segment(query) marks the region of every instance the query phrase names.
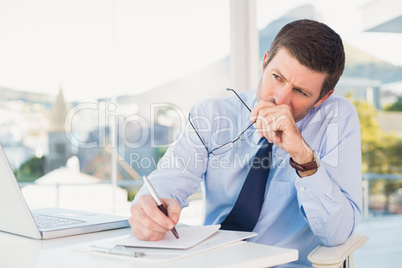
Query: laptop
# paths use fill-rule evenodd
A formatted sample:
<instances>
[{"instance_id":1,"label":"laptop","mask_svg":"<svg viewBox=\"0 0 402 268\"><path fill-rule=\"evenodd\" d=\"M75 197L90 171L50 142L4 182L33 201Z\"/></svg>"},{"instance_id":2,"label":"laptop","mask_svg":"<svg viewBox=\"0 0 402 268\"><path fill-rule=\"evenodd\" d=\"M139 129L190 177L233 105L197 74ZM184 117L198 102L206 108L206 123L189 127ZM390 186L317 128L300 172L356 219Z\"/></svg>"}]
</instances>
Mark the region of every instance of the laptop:
<instances>
[{"instance_id":1,"label":"laptop","mask_svg":"<svg viewBox=\"0 0 402 268\"><path fill-rule=\"evenodd\" d=\"M60 208L54 208L36 209L30 210L24 198L20 188L9 163L3 148L0 143L0 213L1 217L0 224L0 231L6 232L36 239L49 239L68 236L101 231L128 227L129 225L127 217L64 209Z\"/></svg>"}]
</instances>

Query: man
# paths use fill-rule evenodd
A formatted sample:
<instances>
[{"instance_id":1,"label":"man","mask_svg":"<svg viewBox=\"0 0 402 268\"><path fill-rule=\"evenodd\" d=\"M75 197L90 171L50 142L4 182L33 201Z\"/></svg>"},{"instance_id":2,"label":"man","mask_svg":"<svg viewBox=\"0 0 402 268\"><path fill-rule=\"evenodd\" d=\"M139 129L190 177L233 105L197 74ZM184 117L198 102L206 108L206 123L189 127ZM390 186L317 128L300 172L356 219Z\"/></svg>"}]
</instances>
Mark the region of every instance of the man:
<instances>
[{"instance_id":1,"label":"man","mask_svg":"<svg viewBox=\"0 0 402 268\"><path fill-rule=\"evenodd\" d=\"M254 164L253 159L268 141L272 146L269 152L268 180L262 190L263 198L257 221L251 229L259 234L248 241L299 249L299 260L293 265L312 266L307 260L308 253L321 243L328 246L340 245L349 237L361 219L361 169L360 126L356 110L346 98L333 96L335 86L343 72L345 59L342 41L338 34L324 24L308 20L293 21L282 28L271 45L270 52L265 52L262 75L257 91L246 91L238 96L204 101L192 109L184 136L170 147L156 170L149 177L168 209L169 218L158 210L154 201L143 187L138 194L131 209L132 216L130 220L133 234L140 239L159 240L178 222L181 208L187 205L187 197L197 190L202 181L205 186L205 224L220 224L225 225L241 196ZM257 206L250 203L250 208ZM246 106L252 107L250 112ZM246 196L251 200L251 195Z\"/></svg>"}]
</instances>

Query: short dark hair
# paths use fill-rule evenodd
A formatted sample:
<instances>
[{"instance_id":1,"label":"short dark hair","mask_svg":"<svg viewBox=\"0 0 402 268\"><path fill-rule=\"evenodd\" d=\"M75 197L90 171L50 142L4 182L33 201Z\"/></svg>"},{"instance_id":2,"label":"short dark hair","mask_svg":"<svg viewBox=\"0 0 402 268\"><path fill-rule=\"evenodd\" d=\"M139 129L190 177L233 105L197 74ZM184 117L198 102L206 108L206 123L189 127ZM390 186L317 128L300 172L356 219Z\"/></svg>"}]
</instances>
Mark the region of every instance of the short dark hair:
<instances>
[{"instance_id":1,"label":"short dark hair","mask_svg":"<svg viewBox=\"0 0 402 268\"><path fill-rule=\"evenodd\" d=\"M291 22L283 27L276 36L271 45L268 58L264 65L264 69L275 56L281 48L286 48L288 52L302 64L311 70L327 74L322 87L318 101L327 93L334 88L343 72L345 63L345 58L344 49L341 37L333 30L325 24L311 20L304 19Z\"/></svg>"}]
</instances>

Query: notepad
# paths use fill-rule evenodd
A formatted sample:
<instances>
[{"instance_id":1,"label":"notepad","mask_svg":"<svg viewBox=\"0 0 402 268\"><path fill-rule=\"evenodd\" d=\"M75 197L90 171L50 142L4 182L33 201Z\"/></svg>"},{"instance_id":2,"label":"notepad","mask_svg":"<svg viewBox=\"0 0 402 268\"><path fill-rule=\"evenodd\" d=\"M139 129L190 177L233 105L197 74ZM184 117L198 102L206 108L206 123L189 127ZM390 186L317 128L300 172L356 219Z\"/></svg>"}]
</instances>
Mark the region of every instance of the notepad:
<instances>
[{"instance_id":1,"label":"notepad","mask_svg":"<svg viewBox=\"0 0 402 268\"><path fill-rule=\"evenodd\" d=\"M218 231L221 225L209 225L207 226L200 226L180 227L176 227L176 229L179 234L180 238L176 239L172 233L173 232L168 232L162 240L156 241L144 241L138 239L132 235L120 241L116 241L116 245L132 247L151 248L179 249L188 249L200 243Z\"/></svg>"},{"instance_id":2,"label":"notepad","mask_svg":"<svg viewBox=\"0 0 402 268\"><path fill-rule=\"evenodd\" d=\"M71 250L93 254L102 255L114 258L127 258L135 262L165 263L170 261L174 261L215 249L244 240L257 235L257 233L251 232L242 232L236 231L218 230L207 238L200 242L194 246L187 249L164 248L150 247L136 247L119 245L122 241L131 240L128 242L132 243L132 240L127 235L116 238L103 240L84 244L76 246ZM181 232L179 231L185 227L176 227L182 240L182 234L185 235L188 231L192 236L198 230L207 229L201 232L208 230L212 231L212 230L217 227L208 226L190 227ZM118 254L115 254L117 249ZM126 254L121 254L125 251Z\"/></svg>"}]
</instances>

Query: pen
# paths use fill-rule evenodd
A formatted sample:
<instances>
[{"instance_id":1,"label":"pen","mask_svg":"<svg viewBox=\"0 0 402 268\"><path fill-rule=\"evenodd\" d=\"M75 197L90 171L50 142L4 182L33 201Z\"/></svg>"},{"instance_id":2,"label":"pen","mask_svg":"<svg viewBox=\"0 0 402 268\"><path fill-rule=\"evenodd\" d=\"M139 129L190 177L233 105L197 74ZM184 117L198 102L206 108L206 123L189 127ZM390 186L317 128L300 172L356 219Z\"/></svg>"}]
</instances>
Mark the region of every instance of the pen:
<instances>
[{"instance_id":1,"label":"pen","mask_svg":"<svg viewBox=\"0 0 402 268\"><path fill-rule=\"evenodd\" d=\"M109 254L124 256L135 257L135 258L140 257L144 257L146 253L142 252L132 251L123 246L116 246L112 248L104 247L93 245L88 249L91 251L102 253Z\"/></svg>"},{"instance_id":2,"label":"pen","mask_svg":"<svg viewBox=\"0 0 402 268\"><path fill-rule=\"evenodd\" d=\"M144 181L153 198L156 202L159 209L167 216L168 216L168 213L162 202L158 196L155 190L150 182L146 176L143 176ZM174 226L173 229L171 229L172 232L177 239L179 239L179 236Z\"/></svg>"}]
</instances>

